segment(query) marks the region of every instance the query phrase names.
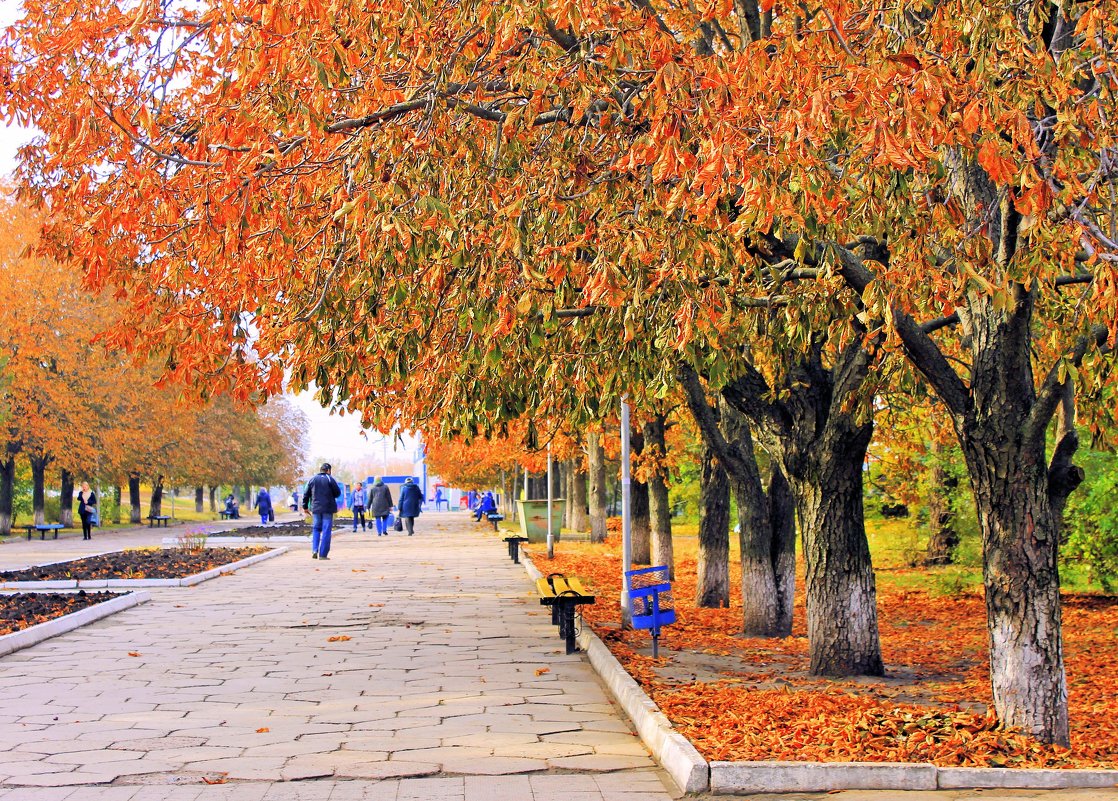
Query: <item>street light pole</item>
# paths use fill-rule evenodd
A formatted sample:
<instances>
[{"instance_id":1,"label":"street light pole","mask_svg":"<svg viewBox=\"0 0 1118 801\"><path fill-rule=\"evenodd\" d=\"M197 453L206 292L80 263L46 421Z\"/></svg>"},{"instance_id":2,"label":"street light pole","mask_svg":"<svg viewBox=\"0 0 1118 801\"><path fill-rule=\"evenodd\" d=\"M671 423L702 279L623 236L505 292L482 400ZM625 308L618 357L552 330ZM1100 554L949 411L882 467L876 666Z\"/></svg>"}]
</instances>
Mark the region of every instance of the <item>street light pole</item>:
<instances>
[{"instance_id":1,"label":"street light pole","mask_svg":"<svg viewBox=\"0 0 1118 801\"><path fill-rule=\"evenodd\" d=\"M547 451L547 545L548 559L554 559L554 545L552 515L553 494L552 485L552 469L551 446L548 442Z\"/></svg>"},{"instance_id":2,"label":"street light pole","mask_svg":"<svg viewBox=\"0 0 1118 801\"><path fill-rule=\"evenodd\" d=\"M620 597L623 627L630 628L632 623L631 602L626 586L624 572L631 569L632 561L631 495L630 438L630 409L627 400L623 397L621 403L621 471L622 493L622 532L623 536L622 589Z\"/></svg>"}]
</instances>

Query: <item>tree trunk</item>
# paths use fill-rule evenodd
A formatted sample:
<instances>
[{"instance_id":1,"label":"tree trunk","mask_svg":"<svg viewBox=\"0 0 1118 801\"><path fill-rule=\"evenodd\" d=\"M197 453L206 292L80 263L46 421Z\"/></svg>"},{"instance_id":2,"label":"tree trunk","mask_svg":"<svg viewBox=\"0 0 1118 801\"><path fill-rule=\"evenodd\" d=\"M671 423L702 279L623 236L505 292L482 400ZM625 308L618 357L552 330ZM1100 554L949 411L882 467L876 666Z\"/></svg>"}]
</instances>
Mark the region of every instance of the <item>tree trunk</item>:
<instances>
[{"instance_id":1,"label":"tree trunk","mask_svg":"<svg viewBox=\"0 0 1118 801\"><path fill-rule=\"evenodd\" d=\"M675 579L669 494L665 471L661 466L650 478L648 483L651 545L651 564L668 566L669 581ZM666 423L663 415L657 415L644 426L645 446L661 465L666 457Z\"/></svg>"},{"instance_id":2,"label":"tree trunk","mask_svg":"<svg viewBox=\"0 0 1118 801\"><path fill-rule=\"evenodd\" d=\"M195 512L200 514L204 512L205 494L203 486L195 486Z\"/></svg>"},{"instance_id":3,"label":"tree trunk","mask_svg":"<svg viewBox=\"0 0 1118 801\"><path fill-rule=\"evenodd\" d=\"M521 472L519 469L514 468L512 471L511 495L508 501L508 513L512 521L518 521L519 517L519 508L517 502L519 498L519 492L518 490Z\"/></svg>"},{"instance_id":4,"label":"tree trunk","mask_svg":"<svg viewBox=\"0 0 1118 801\"><path fill-rule=\"evenodd\" d=\"M631 542L633 565L651 565L651 530L649 488L647 483L639 481L633 476L631 484ZM631 438L631 447L633 454L640 455L644 448L644 440L642 432L634 426Z\"/></svg>"},{"instance_id":5,"label":"tree trunk","mask_svg":"<svg viewBox=\"0 0 1118 801\"><path fill-rule=\"evenodd\" d=\"M112 521L115 525L119 525L121 521L122 493L122 489L119 484L115 484L113 488L114 496L114 507L112 515Z\"/></svg>"},{"instance_id":6,"label":"tree trunk","mask_svg":"<svg viewBox=\"0 0 1118 801\"><path fill-rule=\"evenodd\" d=\"M533 476L529 473L528 484L528 498L535 500L545 500L547 496L547 478L545 473L539 476Z\"/></svg>"},{"instance_id":7,"label":"tree trunk","mask_svg":"<svg viewBox=\"0 0 1118 801\"><path fill-rule=\"evenodd\" d=\"M74 518L73 514L74 494L74 484L72 474L67 469L62 469L60 479L60 505L59 522L66 527L72 527Z\"/></svg>"},{"instance_id":8,"label":"tree trunk","mask_svg":"<svg viewBox=\"0 0 1118 801\"><path fill-rule=\"evenodd\" d=\"M813 342L811 349L779 375L786 392L775 393L763 375L746 361L741 364L742 375L722 389L723 398L748 419L754 431L790 485L804 540L810 668L812 675L883 675L877 617L876 590L863 516L863 464L873 429L871 400L864 387L873 359L857 335L843 350L829 355L830 364L824 364L824 340ZM782 564L782 574L789 578L788 564L793 557L794 542L785 522L780 546L774 546L771 523L768 537L772 551L767 555L776 594L775 565ZM786 609L792 587L786 587L775 607ZM774 552L783 546L785 554Z\"/></svg>"},{"instance_id":9,"label":"tree trunk","mask_svg":"<svg viewBox=\"0 0 1118 801\"><path fill-rule=\"evenodd\" d=\"M928 522L930 533L924 563L928 565L942 565L951 564L954 559L954 551L959 542L959 536L954 526L954 514L951 507L952 497L957 488L958 482L945 468L944 461L943 446L935 439L931 448L932 461L929 479L931 484L928 499Z\"/></svg>"},{"instance_id":10,"label":"tree trunk","mask_svg":"<svg viewBox=\"0 0 1118 801\"><path fill-rule=\"evenodd\" d=\"M130 522L133 524L139 524L142 520L142 516L140 490L140 474L135 472L130 472L128 479L130 510Z\"/></svg>"},{"instance_id":11,"label":"tree trunk","mask_svg":"<svg viewBox=\"0 0 1118 801\"><path fill-rule=\"evenodd\" d=\"M804 539L810 671L813 675L884 675L878 633L875 580L864 526L863 509L863 463L872 431L872 425L854 426L853 437L833 448L818 448L806 459L803 471L791 479Z\"/></svg>"},{"instance_id":12,"label":"tree trunk","mask_svg":"<svg viewBox=\"0 0 1118 801\"><path fill-rule=\"evenodd\" d=\"M218 488L214 486L210 486L208 489L209 509L211 513L217 513L217 505L216 496Z\"/></svg>"},{"instance_id":13,"label":"tree trunk","mask_svg":"<svg viewBox=\"0 0 1118 801\"><path fill-rule=\"evenodd\" d=\"M764 490L748 419L723 398L713 407L696 374L685 367L678 373L689 407L699 427L705 445L723 468L738 509L743 633L748 636L781 637L791 634L791 598L794 592L795 546L791 506L786 484L778 480L772 488L785 495L770 499Z\"/></svg>"},{"instance_id":14,"label":"tree trunk","mask_svg":"<svg viewBox=\"0 0 1118 801\"><path fill-rule=\"evenodd\" d=\"M716 460L711 449L704 444L701 459L697 575L696 606L711 608L728 608L730 604L729 585L729 526L730 516L729 483L726 471Z\"/></svg>"},{"instance_id":15,"label":"tree trunk","mask_svg":"<svg viewBox=\"0 0 1118 801\"><path fill-rule=\"evenodd\" d=\"M590 532L590 521L588 513L588 502L587 471L584 469L582 459L578 458L572 462L571 490L567 500L572 512L570 527L572 531L583 532Z\"/></svg>"},{"instance_id":16,"label":"tree trunk","mask_svg":"<svg viewBox=\"0 0 1118 801\"><path fill-rule=\"evenodd\" d=\"M778 598L777 619L777 629L784 637L792 634L796 572L796 540L795 505L791 490L783 471L773 463L768 492L769 520L772 531L774 573Z\"/></svg>"},{"instance_id":17,"label":"tree trunk","mask_svg":"<svg viewBox=\"0 0 1118 801\"><path fill-rule=\"evenodd\" d=\"M604 542L607 535L607 494L605 457L598 433L589 433L587 437L589 470L588 480L589 522L592 542Z\"/></svg>"},{"instance_id":18,"label":"tree trunk","mask_svg":"<svg viewBox=\"0 0 1118 801\"><path fill-rule=\"evenodd\" d=\"M162 516L162 501L164 489L164 476L161 474L156 474L152 488L151 500L149 506L149 516Z\"/></svg>"},{"instance_id":19,"label":"tree trunk","mask_svg":"<svg viewBox=\"0 0 1118 801\"><path fill-rule=\"evenodd\" d=\"M49 458L32 456L30 462L32 471L33 489L32 505L35 524L40 525L45 524L45 471Z\"/></svg>"},{"instance_id":20,"label":"tree trunk","mask_svg":"<svg viewBox=\"0 0 1118 801\"><path fill-rule=\"evenodd\" d=\"M14 455L10 455L0 462L0 535L10 535L14 521L14 483L16 464Z\"/></svg>"}]
</instances>

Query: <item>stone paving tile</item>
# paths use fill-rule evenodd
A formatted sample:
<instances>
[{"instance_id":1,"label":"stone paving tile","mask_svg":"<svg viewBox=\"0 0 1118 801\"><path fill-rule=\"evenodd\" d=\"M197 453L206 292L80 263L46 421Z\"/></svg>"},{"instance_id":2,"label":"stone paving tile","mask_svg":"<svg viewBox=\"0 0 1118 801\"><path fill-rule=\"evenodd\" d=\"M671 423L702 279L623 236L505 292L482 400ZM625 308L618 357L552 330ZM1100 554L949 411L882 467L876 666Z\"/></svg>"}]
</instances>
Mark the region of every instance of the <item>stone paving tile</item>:
<instances>
[{"instance_id":1,"label":"stone paving tile","mask_svg":"<svg viewBox=\"0 0 1118 801\"><path fill-rule=\"evenodd\" d=\"M619 715L583 656L565 655L521 568L504 560L498 543L461 529L458 515L424 515L420 537L383 540L338 536L330 563L310 563L305 548L191 589L156 589L148 603L0 660L0 721L19 736L0 740L0 801L147 801L249 801L446 798L458 801L534 801L542 793L620 799L638 788L665 801L674 792ZM159 533L134 532L87 542L50 542L0 551L0 568L156 541ZM598 774L640 779L605 790L593 781ZM198 786L202 775L227 778L227 785Z\"/></svg>"}]
</instances>

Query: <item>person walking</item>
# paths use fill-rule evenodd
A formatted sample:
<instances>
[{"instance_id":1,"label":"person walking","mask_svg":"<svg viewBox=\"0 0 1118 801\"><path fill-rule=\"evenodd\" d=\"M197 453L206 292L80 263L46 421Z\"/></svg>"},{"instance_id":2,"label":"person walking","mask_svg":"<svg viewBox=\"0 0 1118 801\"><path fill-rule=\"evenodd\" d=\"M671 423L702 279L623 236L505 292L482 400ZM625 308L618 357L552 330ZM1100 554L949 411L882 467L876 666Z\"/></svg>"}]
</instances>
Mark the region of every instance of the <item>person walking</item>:
<instances>
[{"instance_id":1,"label":"person walking","mask_svg":"<svg viewBox=\"0 0 1118 801\"><path fill-rule=\"evenodd\" d=\"M423 493L410 476L405 481L400 493L399 504L399 512L409 536L414 535L414 519L420 515L423 498Z\"/></svg>"},{"instance_id":2,"label":"person walking","mask_svg":"<svg viewBox=\"0 0 1118 801\"><path fill-rule=\"evenodd\" d=\"M261 516L262 525L266 525L271 521L273 514L272 503L269 491L263 487L259 490L256 500L257 513Z\"/></svg>"},{"instance_id":3,"label":"person walking","mask_svg":"<svg viewBox=\"0 0 1118 801\"><path fill-rule=\"evenodd\" d=\"M366 530L366 520L365 516L366 506L366 491L364 483L360 483L354 489L352 495L353 531L356 532L359 520L362 532Z\"/></svg>"},{"instance_id":4,"label":"person walking","mask_svg":"<svg viewBox=\"0 0 1118 801\"><path fill-rule=\"evenodd\" d=\"M98 499L88 483L83 481L78 495L79 511L83 535L83 540L92 540L92 527L98 524L97 515Z\"/></svg>"},{"instance_id":5,"label":"person walking","mask_svg":"<svg viewBox=\"0 0 1118 801\"><path fill-rule=\"evenodd\" d=\"M390 490L380 477L373 486L369 499L369 511L374 520L378 536L388 535L388 517L394 504Z\"/></svg>"},{"instance_id":6,"label":"person walking","mask_svg":"<svg viewBox=\"0 0 1118 801\"><path fill-rule=\"evenodd\" d=\"M341 489L331 474L331 465L325 462L317 475L308 482L302 501L304 513L308 511L312 514L312 559L328 559L334 516L338 509L337 499L341 494Z\"/></svg>"}]
</instances>

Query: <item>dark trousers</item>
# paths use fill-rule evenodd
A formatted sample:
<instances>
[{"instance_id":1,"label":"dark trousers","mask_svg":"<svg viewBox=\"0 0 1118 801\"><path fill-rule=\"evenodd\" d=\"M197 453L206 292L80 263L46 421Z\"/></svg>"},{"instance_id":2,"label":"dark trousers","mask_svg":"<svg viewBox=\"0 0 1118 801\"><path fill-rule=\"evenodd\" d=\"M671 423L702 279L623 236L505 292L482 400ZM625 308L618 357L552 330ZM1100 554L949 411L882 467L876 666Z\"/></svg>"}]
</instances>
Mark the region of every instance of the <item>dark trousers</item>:
<instances>
[{"instance_id":1,"label":"dark trousers","mask_svg":"<svg viewBox=\"0 0 1118 801\"><path fill-rule=\"evenodd\" d=\"M353 530L356 531L359 523L362 530L366 529L365 506L355 506L353 510Z\"/></svg>"},{"instance_id":2,"label":"dark trousers","mask_svg":"<svg viewBox=\"0 0 1118 801\"><path fill-rule=\"evenodd\" d=\"M412 536L414 533L414 517L402 517L408 536Z\"/></svg>"},{"instance_id":3,"label":"dark trousers","mask_svg":"<svg viewBox=\"0 0 1118 801\"><path fill-rule=\"evenodd\" d=\"M80 517L83 535L83 539L87 540L91 539L92 529L92 522L91 517L87 515L84 515Z\"/></svg>"}]
</instances>

